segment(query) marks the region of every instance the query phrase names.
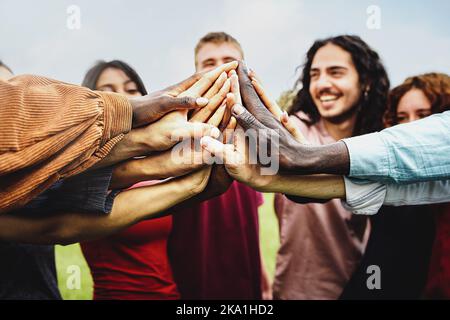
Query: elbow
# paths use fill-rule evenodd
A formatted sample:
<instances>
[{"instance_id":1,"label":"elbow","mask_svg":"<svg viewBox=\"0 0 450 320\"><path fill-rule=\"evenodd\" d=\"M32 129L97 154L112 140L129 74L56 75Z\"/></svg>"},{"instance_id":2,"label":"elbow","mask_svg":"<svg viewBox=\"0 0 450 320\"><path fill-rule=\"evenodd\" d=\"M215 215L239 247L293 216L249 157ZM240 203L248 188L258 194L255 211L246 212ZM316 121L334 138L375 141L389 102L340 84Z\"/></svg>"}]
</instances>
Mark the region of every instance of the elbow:
<instances>
[{"instance_id":1,"label":"elbow","mask_svg":"<svg viewBox=\"0 0 450 320\"><path fill-rule=\"evenodd\" d=\"M60 245L64 246L73 244L79 242L79 236L77 230L73 226L69 226L61 221L57 221L50 225L45 231L43 235L44 241L51 244Z\"/></svg>"}]
</instances>

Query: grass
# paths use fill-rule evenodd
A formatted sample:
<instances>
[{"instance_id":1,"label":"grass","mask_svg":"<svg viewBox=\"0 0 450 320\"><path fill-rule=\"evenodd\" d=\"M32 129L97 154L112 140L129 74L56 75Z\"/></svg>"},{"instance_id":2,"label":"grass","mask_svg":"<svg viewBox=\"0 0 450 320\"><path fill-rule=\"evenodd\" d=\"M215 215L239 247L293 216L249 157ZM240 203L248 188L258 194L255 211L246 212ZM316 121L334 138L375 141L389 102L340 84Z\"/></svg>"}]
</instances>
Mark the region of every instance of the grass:
<instances>
[{"instance_id":1,"label":"grass","mask_svg":"<svg viewBox=\"0 0 450 320\"><path fill-rule=\"evenodd\" d=\"M91 300L93 291L92 286L93 285L91 274L78 244L67 246L56 246L56 260L59 288L63 299L68 300ZM275 259L279 244L278 222L274 212L273 203L274 194L264 194L265 204L259 208L260 228L260 235L261 249L265 265L268 272L273 278L275 267ZM80 282L78 287L72 280L77 276L79 270Z\"/></svg>"},{"instance_id":2,"label":"grass","mask_svg":"<svg viewBox=\"0 0 450 320\"><path fill-rule=\"evenodd\" d=\"M67 246L56 246L55 254L56 256L56 261L59 289L64 300L91 300L93 292L93 283L89 268L81 251L79 244L75 244ZM79 287L73 286L71 280L75 274L73 270L80 270L79 274L81 279ZM71 266L77 267L75 269Z\"/></svg>"}]
</instances>

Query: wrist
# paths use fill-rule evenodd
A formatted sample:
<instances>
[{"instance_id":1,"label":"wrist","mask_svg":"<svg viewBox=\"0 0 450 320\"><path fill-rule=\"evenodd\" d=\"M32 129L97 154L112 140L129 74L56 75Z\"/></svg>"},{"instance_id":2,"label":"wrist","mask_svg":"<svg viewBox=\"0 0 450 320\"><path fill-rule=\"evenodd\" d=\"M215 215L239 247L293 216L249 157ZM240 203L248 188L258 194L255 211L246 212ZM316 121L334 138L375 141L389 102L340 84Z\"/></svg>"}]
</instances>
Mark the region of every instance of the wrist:
<instances>
[{"instance_id":1,"label":"wrist","mask_svg":"<svg viewBox=\"0 0 450 320\"><path fill-rule=\"evenodd\" d=\"M293 172L301 174L307 173L314 168L314 164L316 164L317 158L317 152L316 147L297 143L289 148L295 151L289 160L290 160L288 164L287 171Z\"/></svg>"},{"instance_id":2,"label":"wrist","mask_svg":"<svg viewBox=\"0 0 450 320\"><path fill-rule=\"evenodd\" d=\"M126 135L126 142L130 151L130 154L132 154L132 157L146 155L153 151L149 146L148 139L147 140L145 134L145 130L146 129L143 128L139 129L134 129Z\"/></svg>"},{"instance_id":3,"label":"wrist","mask_svg":"<svg viewBox=\"0 0 450 320\"><path fill-rule=\"evenodd\" d=\"M251 183L251 187L258 191L263 192L271 192L271 186L277 181L278 175L279 174L276 174L272 175L259 175L258 177L252 178L253 182Z\"/></svg>"},{"instance_id":4,"label":"wrist","mask_svg":"<svg viewBox=\"0 0 450 320\"><path fill-rule=\"evenodd\" d=\"M141 113L145 106L145 96L141 97L128 98L131 105L132 109L132 128L135 128L143 125L142 121L142 117Z\"/></svg>"}]
</instances>

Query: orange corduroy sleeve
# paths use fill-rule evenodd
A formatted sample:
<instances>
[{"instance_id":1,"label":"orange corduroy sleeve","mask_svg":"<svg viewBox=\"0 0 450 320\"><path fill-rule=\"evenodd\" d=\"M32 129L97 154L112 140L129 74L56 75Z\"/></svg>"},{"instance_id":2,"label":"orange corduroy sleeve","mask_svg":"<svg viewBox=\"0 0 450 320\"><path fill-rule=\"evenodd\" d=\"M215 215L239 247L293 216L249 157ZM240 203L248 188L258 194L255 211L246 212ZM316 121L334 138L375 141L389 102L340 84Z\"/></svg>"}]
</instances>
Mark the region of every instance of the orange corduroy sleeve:
<instances>
[{"instance_id":1,"label":"orange corduroy sleeve","mask_svg":"<svg viewBox=\"0 0 450 320\"><path fill-rule=\"evenodd\" d=\"M21 207L60 179L75 175L87 169L106 156L114 146L131 128L132 108L127 98L117 94L92 91L86 88L57 81L43 77L24 75L13 78L8 81L0 81L0 213Z\"/></svg>"}]
</instances>

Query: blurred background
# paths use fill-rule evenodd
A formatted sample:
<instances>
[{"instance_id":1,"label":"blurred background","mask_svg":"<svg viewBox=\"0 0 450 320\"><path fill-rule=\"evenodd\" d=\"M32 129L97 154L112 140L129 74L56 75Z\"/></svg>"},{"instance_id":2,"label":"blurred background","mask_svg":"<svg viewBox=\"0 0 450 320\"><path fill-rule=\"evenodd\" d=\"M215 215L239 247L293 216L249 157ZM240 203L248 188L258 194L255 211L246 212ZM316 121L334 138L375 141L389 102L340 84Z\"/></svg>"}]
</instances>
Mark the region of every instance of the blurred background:
<instances>
[{"instance_id":1,"label":"blurred background","mask_svg":"<svg viewBox=\"0 0 450 320\"><path fill-rule=\"evenodd\" d=\"M315 39L345 33L358 34L380 53L387 67L391 81L394 86L410 75L431 71L449 72L450 68L450 20L448 16L450 5L448 0L419 1L415 0L349 0L345 1L333 0L240 0L211 1L201 0L180 1L118 0L0 0L0 58L17 73L29 73L43 75L73 83L80 83L86 70L98 59L121 59L131 64L141 75L150 91L169 85L190 75L194 70L194 47L199 38L211 31L224 31L231 34L242 44L248 64L257 72L269 91L276 96L292 86L297 77L295 68L303 63L305 53ZM72 4L80 10L80 25L68 28L68 22L73 15L67 12ZM380 26L373 25L372 15L371 5L379 8Z\"/></svg>"},{"instance_id":2,"label":"blurred background","mask_svg":"<svg viewBox=\"0 0 450 320\"><path fill-rule=\"evenodd\" d=\"M0 0L0 59L17 74L25 73L42 75L79 85L88 68L97 60L121 59L131 64L142 77L150 92L182 80L194 72L194 46L203 35L211 31L224 31L235 37L243 47L248 65L256 71L270 94L276 99L284 91L291 89L299 75L295 68L302 65L306 51L316 39L345 33L359 35L380 54L386 65L393 87L411 75L434 71L450 73L450 21L448 17L450 2L446 0L414 1L362 0L323 0L317 1L295 0L239 0L213 1L193 0L189 1L99 0L92 1L82 0ZM61 292L66 299L90 299L92 294L90 275L77 245L57 248L57 261ZM265 195L265 205L260 209L261 243L268 270L273 274L278 243L278 227L273 211L273 195ZM69 265L81 265L83 278L81 289L69 290L65 284Z\"/></svg>"}]
</instances>

